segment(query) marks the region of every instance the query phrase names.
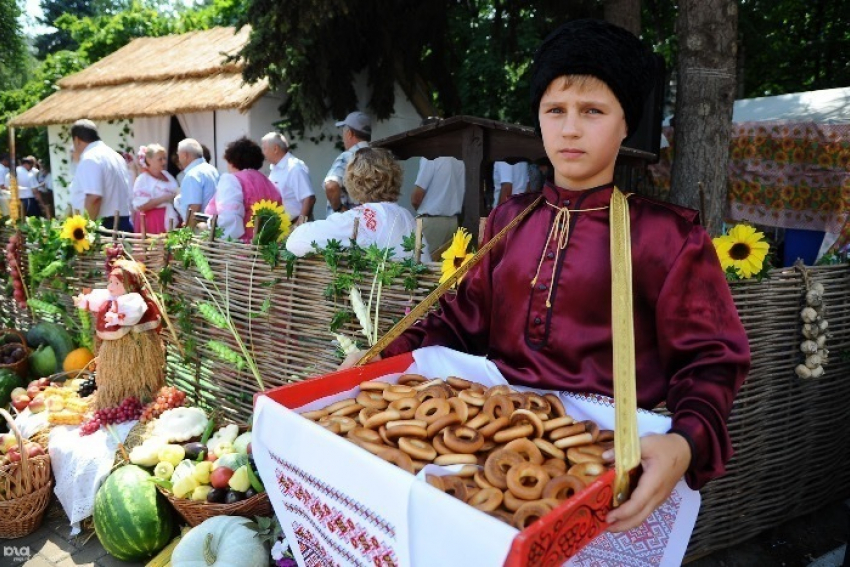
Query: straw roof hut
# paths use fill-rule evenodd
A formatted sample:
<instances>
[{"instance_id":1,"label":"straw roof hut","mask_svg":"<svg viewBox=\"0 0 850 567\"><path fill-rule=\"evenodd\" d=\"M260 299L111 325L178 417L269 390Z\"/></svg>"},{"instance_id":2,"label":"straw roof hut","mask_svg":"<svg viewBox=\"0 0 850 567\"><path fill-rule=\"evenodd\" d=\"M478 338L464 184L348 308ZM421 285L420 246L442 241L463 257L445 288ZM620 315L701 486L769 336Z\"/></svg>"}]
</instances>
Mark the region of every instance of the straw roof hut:
<instances>
[{"instance_id":1,"label":"straw roof hut","mask_svg":"<svg viewBox=\"0 0 850 567\"><path fill-rule=\"evenodd\" d=\"M191 113L226 109L247 110L268 91L268 83L264 80L251 85L243 84L240 63L226 63L226 56L236 54L248 39L250 28L246 27L237 32L231 27L221 27L208 30L154 38L139 38L80 72L62 79L58 83L60 90L27 111L11 120L10 125L16 127L46 126L71 123L80 118L101 121Z\"/></svg>"}]
</instances>

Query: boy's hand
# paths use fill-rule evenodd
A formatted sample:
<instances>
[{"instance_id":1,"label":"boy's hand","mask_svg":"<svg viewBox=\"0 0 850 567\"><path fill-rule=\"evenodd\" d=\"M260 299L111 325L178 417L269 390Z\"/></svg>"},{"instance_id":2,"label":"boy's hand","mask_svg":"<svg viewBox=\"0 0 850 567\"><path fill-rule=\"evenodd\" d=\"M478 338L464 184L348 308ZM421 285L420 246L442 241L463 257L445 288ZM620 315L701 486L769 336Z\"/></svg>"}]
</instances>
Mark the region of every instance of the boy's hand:
<instances>
[{"instance_id":1,"label":"boy's hand","mask_svg":"<svg viewBox=\"0 0 850 567\"><path fill-rule=\"evenodd\" d=\"M664 435L651 435L641 438L641 461L643 472L638 483L629 500L609 513L606 520L610 524L608 530L615 533L629 530L639 525L659 506L669 497L675 486L685 473L691 461L691 453L689 443L679 434L666 434ZM604 457L611 458L613 451L608 451Z\"/></svg>"}]
</instances>

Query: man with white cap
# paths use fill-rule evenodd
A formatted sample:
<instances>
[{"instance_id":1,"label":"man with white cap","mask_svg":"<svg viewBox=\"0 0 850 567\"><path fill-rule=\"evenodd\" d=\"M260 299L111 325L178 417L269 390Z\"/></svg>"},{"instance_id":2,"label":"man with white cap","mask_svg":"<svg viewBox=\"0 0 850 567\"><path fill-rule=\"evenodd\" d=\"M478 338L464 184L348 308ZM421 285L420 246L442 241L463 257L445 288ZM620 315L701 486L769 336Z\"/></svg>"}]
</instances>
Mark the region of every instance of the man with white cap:
<instances>
[{"instance_id":1,"label":"man with white cap","mask_svg":"<svg viewBox=\"0 0 850 567\"><path fill-rule=\"evenodd\" d=\"M336 127L342 127L342 139L345 150L334 161L324 180L324 185L327 198L327 215L336 212L343 212L359 204L352 200L344 188L343 183L346 167L357 150L364 147L368 147L372 132L370 117L362 112L356 111L351 113L342 121L336 123Z\"/></svg>"},{"instance_id":2,"label":"man with white cap","mask_svg":"<svg viewBox=\"0 0 850 567\"><path fill-rule=\"evenodd\" d=\"M277 132L271 132L262 137L262 149L265 159L271 163L269 178L280 191L284 206L292 221L294 227L310 220L313 215L313 209L316 199L307 165L290 151L286 137L282 134Z\"/></svg>"}]
</instances>

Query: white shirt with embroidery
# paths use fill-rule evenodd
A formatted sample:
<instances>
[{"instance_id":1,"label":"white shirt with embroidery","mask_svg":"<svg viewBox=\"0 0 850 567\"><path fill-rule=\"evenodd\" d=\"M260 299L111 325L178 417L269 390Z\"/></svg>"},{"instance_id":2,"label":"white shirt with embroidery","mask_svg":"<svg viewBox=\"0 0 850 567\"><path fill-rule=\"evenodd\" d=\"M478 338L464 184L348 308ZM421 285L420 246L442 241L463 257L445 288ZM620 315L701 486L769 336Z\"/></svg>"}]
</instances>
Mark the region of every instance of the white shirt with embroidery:
<instances>
[{"instance_id":1,"label":"white shirt with embroidery","mask_svg":"<svg viewBox=\"0 0 850 567\"><path fill-rule=\"evenodd\" d=\"M162 197L166 195L172 196L176 196L179 190L176 179L167 171L162 171L167 180L157 179L148 172L144 171L137 177L134 185L132 205L135 210L137 210L146 203L153 199ZM170 203L164 203L156 207L165 209L165 227L176 226L180 223L180 218L174 206Z\"/></svg>"},{"instance_id":2,"label":"white shirt with embroidery","mask_svg":"<svg viewBox=\"0 0 850 567\"><path fill-rule=\"evenodd\" d=\"M206 214L218 214L217 226L223 230L225 238L236 240L240 239L245 232L245 219L244 196L241 184L236 176L231 173L223 173L219 178L214 199L210 201L205 211ZM215 208L211 207L215 203Z\"/></svg>"},{"instance_id":3,"label":"white shirt with embroidery","mask_svg":"<svg viewBox=\"0 0 850 567\"><path fill-rule=\"evenodd\" d=\"M348 246L353 235L355 223L359 224L357 235L357 244L362 247L368 247L375 243L382 249L391 247L394 251L392 258L397 260L411 257L413 252L405 252L402 246L404 237L415 233L416 223L410 212L396 203L388 202L379 202L360 205L346 212L330 214L327 219L314 221L300 225L289 236L286 242L287 250L300 257L314 251L313 242L323 249L331 238L340 241L344 248ZM422 255L425 259L431 255L427 244L423 238Z\"/></svg>"}]
</instances>

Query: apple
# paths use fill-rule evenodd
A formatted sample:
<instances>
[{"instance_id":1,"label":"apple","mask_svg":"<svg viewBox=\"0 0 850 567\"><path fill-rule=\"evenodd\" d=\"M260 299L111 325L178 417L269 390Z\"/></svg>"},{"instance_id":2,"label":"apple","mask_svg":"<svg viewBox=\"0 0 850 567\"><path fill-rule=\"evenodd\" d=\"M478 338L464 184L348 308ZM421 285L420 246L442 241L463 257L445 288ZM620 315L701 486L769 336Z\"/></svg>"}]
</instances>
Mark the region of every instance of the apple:
<instances>
[{"instance_id":1,"label":"apple","mask_svg":"<svg viewBox=\"0 0 850 567\"><path fill-rule=\"evenodd\" d=\"M6 454L12 447L17 447L17 440L14 434L9 433L0 435L0 453Z\"/></svg>"},{"instance_id":2,"label":"apple","mask_svg":"<svg viewBox=\"0 0 850 567\"><path fill-rule=\"evenodd\" d=\"M230 480L234 473L234 471L225 467L218 467L211 472L210 477L210 484L215 488L222 489L226 489Z\"/></svg>"},{"instance_id":3,"label":"apple","mask_svg":"<svg viewBox=\"0 0 850 567\"><path fill-rule=\"evenodd\" d=\"M32 413L39 413L45 410L47 406L44 400L44 397L39 395L35 399L31 400L28 406Z\"/></svg>"},{"instance_id":4,"label":"apple","mask_svg":"<svg viewBox=\"0 0 850 567\"><path fill-rule=\"evenodd\" d=\"M33 399L41 392L41 388L36 384L31 384L27 387L26 394L32 399Z\"/></svg>"},{"instance_id":5,"label":"apple","mask_svg":"<svg viewBox=\"0 0 850 567\"><path fill-rule=\"evenodd\" d=\"M47 377L42 377L37 380L38 386L43 389L48 387L49 385L50 387L50 379Z\"/></svg>"},{"instance_id":6,"label":"apple","mask_svg":"<svg viewBox=\"0 0 850 567\"><path fill-rule=\"evenodd\" d=\"M21 459L21 455L17 447L13 447L15 448L10 449L8 453L7 454L8 459L12 462L19 462Z\"/></svg>"},{"instance_id":7,"label":"apple","mask_svg":"<svg viewBox=\"0 0 850 567\"><path fill-rule=\"evenodd\" d=\"M215 454L214 452L208 452L205 457L205 461L215 462L218 458Z\"/></svg>"},{"instance_id":8,"label":"apple","mask_svg":"<svg viewBox=\"0 0 850 567\"><path fill-rule=\"evenodd\" d=\"M14 399L21 396L22 395L27 395L27 393L26 388L20 387L16 387L11 391L10 395L10 399Z\"/></svg>"},{"instance_id":9,"label":"apple","mask_svg":"<svg viewBox=\"0 0 850 567\"><path fill-rule=\"evenodd\" d=\"M44 450L42 446L37 443L31 443L26 446L27 452L28 457L32 458L37 456L44 455Z\"/></svg>"},{"instance_id":10,"label":"apple","mask_svg":"<svg viewBox=\"0 0 850 567\"><path fill-rule=\"evenodd\" d=\"M30 403L31 399L28 395L24 394L25 395L20 396L12 401L12 404L15 409L20 412L24 410Z\"/></svg>"}]
</instances>

